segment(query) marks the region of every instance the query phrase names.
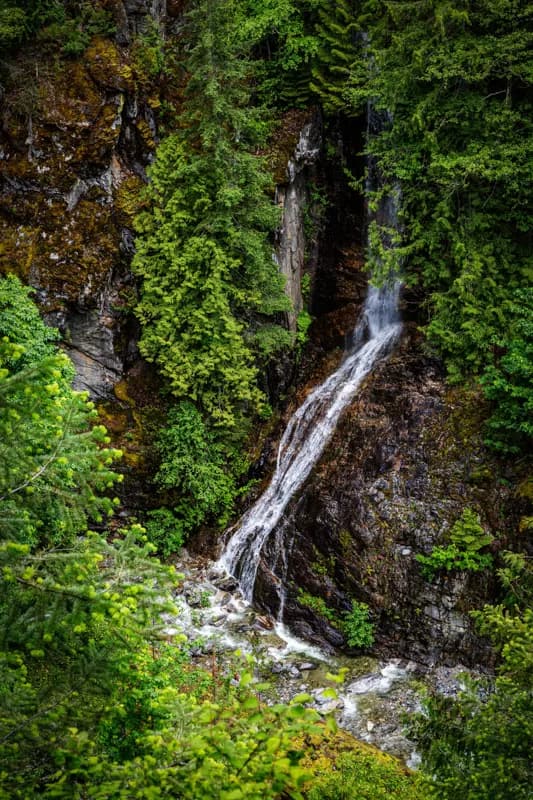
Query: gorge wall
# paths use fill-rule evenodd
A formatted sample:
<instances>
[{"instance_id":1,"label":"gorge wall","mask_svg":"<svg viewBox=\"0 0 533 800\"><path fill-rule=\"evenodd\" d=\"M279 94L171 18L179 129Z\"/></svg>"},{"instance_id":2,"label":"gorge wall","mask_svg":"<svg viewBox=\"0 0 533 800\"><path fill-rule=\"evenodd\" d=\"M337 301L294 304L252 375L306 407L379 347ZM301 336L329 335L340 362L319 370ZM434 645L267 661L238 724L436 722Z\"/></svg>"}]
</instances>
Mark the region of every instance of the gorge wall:
<instances>
[{"instance_id":1,"label":"gorge wall","mask_svg":"<svg viewBox=\"0 0 533 800\"><path fill-rule=\"evenodd\" d=\"M277 536L271 536L259 569L256 599L261 606L275 612L278 599L274 542L283 540L288 548L286 619L300 636L332 646L344 646L343 635L322 616L299 602L298 588L323 599L338 616L356 599L370 604L381 651L429 662L453 659L477 664L488 658L488 649L475 635L467 613L495 593L491 578L449 573L431 584L422 578L415 554L428 552L467 506L480 514L484 528L497 538L505 518L507 529L520 510L498 464L481 445L479 397L446 387L441 365L427 354L416 324L416 297L404 295L405 332L399 347L374 373L343 417L327 450L288 511ZM14 272L36 289L36 297L48 322L58 327L77 370L77 385L101 401L114 399L123 411L102 417L117 437L138 424L131 401L154 379L137 355L138 326L131 312L137 292L129 267L134 248L133 220L167 106L180 100L172 81L151 76L133 35L156 23L168 37L179 33L180 2L125 0L113 4L117 30L115 40L95 37L81 60L58 59L45 49L30 48L11 63L3 99L0 139L0 272ZM314 317L309 339L298 366L284 361L273 368L269 381L274 397L298 374L283 420L309 389L337 365L364 298L367 279L364 269L365 210L362 197L348 186L346 168L362 175L363 120L333 122L327 132L330 154L325 159L319 116L313 112L291 141L278 182L278 201L285 208L276 251L294 307L285 322L295 331L298 313L305 307L301 278L306 271L312 284L308 305ZM275 436L265 445L260 470L264 475L275 454ZM134 475L140 463L130 454L127 467ZM150 492L149 477L140 470L144 493Z\"/></svg>"}]
</instances>

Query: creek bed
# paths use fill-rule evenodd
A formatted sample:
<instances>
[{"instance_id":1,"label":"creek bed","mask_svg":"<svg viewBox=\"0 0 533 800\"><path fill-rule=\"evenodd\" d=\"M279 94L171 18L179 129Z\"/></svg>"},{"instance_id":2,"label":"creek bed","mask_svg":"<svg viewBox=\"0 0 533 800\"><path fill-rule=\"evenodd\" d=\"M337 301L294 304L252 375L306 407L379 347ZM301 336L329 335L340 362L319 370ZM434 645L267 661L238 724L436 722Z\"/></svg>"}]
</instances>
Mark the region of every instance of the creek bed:
<instances>
[{"instance_id":1,"label":"creek bed","mask_svg":"<svg viewBox=\"0 0 533 800\"><path fill-rule=\"evenodd\" d=\"M455 694L461 686L459 675L466 670L461 666L430 671L414 662L403 659L392 659L386 662L367 656L351 657L327 653L316 646L294 637L285 626L256 610L244 600L238 590L231 591L232 581L218 578L212 574L212 563L204 559L192 559L184 552L176 567L184 577L177 599L179 616L169 621L168 634L181 633L187 637L192 659L209 667L215 658L222 663L237 654L253 657L258 678L271 684L266 698L275 702L288 702L297 695L307 692L311 697L309 704L321 714L334 714L338 724L356 737L400 758L410 767L416 767L419 760L413 744L404 734L404 716L421 708L420 694L423 687L434 686L449 694ZM338 675L343 671L343 683L335 683L328 675ZM335 688L336 696L331 696L331 687Z\"/></svg>"}]
</instances>

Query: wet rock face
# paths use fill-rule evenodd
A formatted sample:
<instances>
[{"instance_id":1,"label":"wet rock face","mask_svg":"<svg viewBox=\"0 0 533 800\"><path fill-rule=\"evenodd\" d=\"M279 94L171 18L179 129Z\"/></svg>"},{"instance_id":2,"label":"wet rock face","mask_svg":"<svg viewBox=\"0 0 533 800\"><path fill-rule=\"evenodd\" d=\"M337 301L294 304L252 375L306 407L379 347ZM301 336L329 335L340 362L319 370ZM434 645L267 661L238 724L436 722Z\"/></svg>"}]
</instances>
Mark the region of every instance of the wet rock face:
<instances>
[{"instance_id":1,"label":"wet rock face","mask_svg":"<svg viewBox=\"0 0 533 800\"><path fill-rule=\"evenodd\" d=\"M490 658L488 646L476 636L468 612L488 601L495 589L491 575L443 571L432 584L423 578L415 555L430 552L434 545L444 543L446 532L468 506L480 514L483 527L497 538L505 516L509 527L510 491L494 479L496 467L481 444L479 399L446 390L440 364L422 354L417 329L408 327L400 346L370 377L356 401L343 416L333 438L300 495L287 510L281 538L289 558L284 620L303 636L338 647L340 625L332 625L298 601L299 590L323 599L340 621L354 599L370 605L380 652L406 657L428 664L462 660L468 664L482 664ZM275 531L264 549L254 596L259 605L277 612L282 558L276 544L281 534Z\"/></svg>"},{"instance_id":2,"label":"wet rock face","mask_svg":"<svg viewBox=\"0 0 533 800\"><path fill-rule=\"evenodd\" d=\"M297 327L297 318L304 305L301 286L306 253L305 215L309 202L309 187L310 179L314 172L314 167L320 156L321 140L321 121L317 113L302 128L297 145L287 165L286 180L277 187L276 196L277 202L282 208L282 219L277 239L276 254L281 274L285 277L285 290L292 303L294 310L286 313L286 324L289 329L295 331Z\"/></svg>"},{"instance_id":3,"label":"wet rock face","mask_svg":"<svg viewBox=\"0 0 533 800\"><path fill-rule=\"evenodd\" d=\"M125 48L148 24L163 24L166 17L166 0L117 0L109 6L117 25L116 39L95 37L80 59L56 58L37 45L23 49L7 66L0 130L0 272L14 272L36 289L36 297L48 322L60 328L77 370L76 387L88 390L93 398L104 399L137 357L135 342L138 331L130 312L136 289L129 267L134 250L132 224L139 203L138 196L157 142L155 112L159 103L158 89L135 60L135 48Z\"/></svg>"}]
</instances>

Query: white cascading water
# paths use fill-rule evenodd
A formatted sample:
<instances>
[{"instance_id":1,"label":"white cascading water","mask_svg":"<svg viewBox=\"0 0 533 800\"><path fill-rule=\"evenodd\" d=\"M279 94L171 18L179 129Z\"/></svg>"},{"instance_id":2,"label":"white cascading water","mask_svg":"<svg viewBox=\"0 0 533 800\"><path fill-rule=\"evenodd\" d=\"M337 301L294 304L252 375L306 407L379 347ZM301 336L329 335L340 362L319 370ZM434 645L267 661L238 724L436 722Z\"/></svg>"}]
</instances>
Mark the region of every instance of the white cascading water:
<instances>
[{"instance_id":1,"label":"white cascading water","mask_svg":"<svg viewBox=\"0 0 533 800\"><path fill-rule=\"evenodd\" d=\"M401 327L398 311L399 280L379 288L370 286L361 319L355 328L352 347L337 370L310 394L290 419L279 446L276 470L269 486L254 505L243 515L216 566L237 578L244 598L251 603L261 550L268 536L278 524L289 501L302 486L330 440L342 412L350 404L363 380L372 370L375 364L386 356L399 338Z\"/></svg>"}]
</instances>

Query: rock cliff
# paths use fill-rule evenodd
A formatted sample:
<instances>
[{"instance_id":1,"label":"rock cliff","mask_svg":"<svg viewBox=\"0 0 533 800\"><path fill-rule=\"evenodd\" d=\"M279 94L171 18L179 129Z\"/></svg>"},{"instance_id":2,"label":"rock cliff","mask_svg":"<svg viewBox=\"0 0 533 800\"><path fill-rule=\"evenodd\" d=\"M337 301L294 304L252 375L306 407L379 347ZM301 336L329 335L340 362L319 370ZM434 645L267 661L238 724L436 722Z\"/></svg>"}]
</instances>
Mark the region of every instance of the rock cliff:
<instances>
[{"instance_id":1,"label":"rock cliff","mask_svg":"<svg viewBox=\"0 0 533 800\"><path fill-rule=\"evenodd\" d=\"M465 663L487 664L490 649L476 635L468 612L494 597L495 579L492 573L441 572L432 583L423 578L416 555L430 552L434 544L442 544L450 527L467 507L479 513L483 527L495 537L495 550L510 543L500 532L512 530L521 506L501 471L502 466L484 449L481 438L482 405L478 395L464 390L447 388L440 363L425 354L421 336L413 323L407 325L400 346L367 380L355 402L343 416L326 451L264 549L257 578L255 600L276 614L279 604L279 574L286 573L285 619L296 633L308 639L341 647L344 637L337 626L300 599L302 592L322 599L338 622L353 600L367 602L376 625L378 648L384 653L404 656L429 664L461 660Z\"/></svg>"},{"instance_id":2,"label":"rock cliff","mask_svg":"<svg viewBox=\"0 0 533 800\"><path fill-rule=\"evenodd\" d=\"M151 75L146 42L132 37L152 25L172 29L164 0L127 0L111 4L117 32L114 39L95 36L79 60L62 55L47 42L36 42L14 55L5 68L0 137L1 178L0 183L0 272L12 271L36 289L38 301L48 321L59 328L77 371L77 388L87 389L94 398L106 398L137 356L135 324L128 310L136 291L128 268L133 250L132 219L139 202L139 193L157 142L156 116L167 87Z\"/></svg>"}]
</instances>

